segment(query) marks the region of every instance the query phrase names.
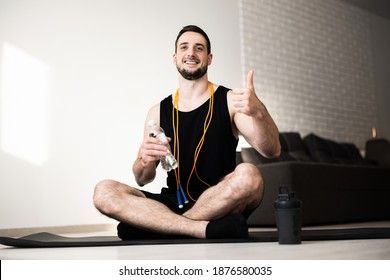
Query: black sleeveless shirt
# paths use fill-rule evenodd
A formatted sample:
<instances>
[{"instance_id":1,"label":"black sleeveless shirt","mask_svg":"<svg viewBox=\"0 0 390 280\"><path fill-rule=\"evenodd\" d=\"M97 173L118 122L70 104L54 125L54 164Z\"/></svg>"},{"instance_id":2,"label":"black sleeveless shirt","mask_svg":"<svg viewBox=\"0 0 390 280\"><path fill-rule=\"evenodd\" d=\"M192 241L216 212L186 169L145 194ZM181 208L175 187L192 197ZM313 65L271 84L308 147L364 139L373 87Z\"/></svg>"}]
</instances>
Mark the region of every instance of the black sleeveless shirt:
<instances>
[{"instance_id":1,"label":"black sleeveless shirt","mask_svg":"<svg viewBox=\"0 0 390 280\"><path fill-rule=\"evenodd\" d=\"M214 104L212 120L205 136L204 142L196 164L196 169L199 176L202 180L213 186L223 177L234 170L236 163L236 148L239 140L233 134L227 102L227 92L230 90L220 85L214 93ZM195 150L203 134L205 120L209 107L210 99L193 111L185 112L179 111L179 137L180 159L179 159L181 178L180 177L181 184L186 190L187 181L193 167ZM170 144L173 152L174 135L172 124L172 109L173 107L172 96L170 95L160 102L160 125L164 130L166 135L172 138ZM208 186L203 183L199 180L194 172L191 177L189 188L189 192L193 198L197 198ZM167 183L168 189L163 189L163 193L175 193L177 188L175 173L172 171L168 172Z\"/></svg>"}]
</instances>

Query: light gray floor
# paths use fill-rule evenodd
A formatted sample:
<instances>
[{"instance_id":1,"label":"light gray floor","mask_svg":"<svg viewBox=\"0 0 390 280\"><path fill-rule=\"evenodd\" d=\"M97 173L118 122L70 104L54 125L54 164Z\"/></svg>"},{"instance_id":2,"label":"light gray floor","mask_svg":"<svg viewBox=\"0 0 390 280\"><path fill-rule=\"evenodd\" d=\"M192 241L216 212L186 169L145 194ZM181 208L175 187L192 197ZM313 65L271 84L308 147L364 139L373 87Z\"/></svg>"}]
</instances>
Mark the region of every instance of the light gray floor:
<instances>
[{"instance_id":1,"label":"light gray floor","mask_svg":"<svg viewBox=\"0 0 390 280\"><path fill-rule=\"evenodd\" d=\"M122 246L102 247L27 249L19 249L0 245L0 259L5 260L16 260L20 259L27 260L136 260L255 260L348 260L390 260L390 239L369 239L365 240L316 241L306 241L299 245L280 245L276 242L254 243L201 244L163 245ZM383 222L352 224L322 227L323 228L368 227L390 227L390 221ZM66 234L70 236L115 235L114 231L108 232L98 232L87 234ZM271 230L267 228L262 230Z\"/></svg>"}]
</instances>

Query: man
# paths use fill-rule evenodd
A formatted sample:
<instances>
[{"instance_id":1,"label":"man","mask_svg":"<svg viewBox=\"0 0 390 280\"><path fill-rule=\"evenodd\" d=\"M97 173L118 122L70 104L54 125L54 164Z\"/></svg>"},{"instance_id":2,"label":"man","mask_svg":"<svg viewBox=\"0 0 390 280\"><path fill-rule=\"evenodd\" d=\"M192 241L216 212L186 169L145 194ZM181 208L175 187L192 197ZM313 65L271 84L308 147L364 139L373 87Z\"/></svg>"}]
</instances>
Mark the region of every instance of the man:
<instances>
[{"instance_id":1,"label":"man","mask_svg":"<svg viewBox=\"0 0 390 280\"><path fill-rule=\"evenodd\" d=\"M278 129L263 103L257 98L253 84L253 71L248 72L247 87L231 90L208 82L207 68L212 62L211 44L207 34L197 26L190 25L183 28L177 36L173 59L178 71L179 88L175 94L169 96L149 110L145 121L144 138L133 166L133 172L138 186L144 186L154 180L159 159L167 154L167 148L157 139L149 136L147 121L154 120L162 127L170 138L170 146L177 159L179 167L169 172L167 179L168 188L163 188L161 194L151 194L112 180L105 180L97 184L94 195L94 204L100 212L121 222L118 226L118 235L123 239L156 237L178 235L199 238L248 237L246 219L261 202L263 191L263 180L257 167L248 163L235 164L235 153L239 134L243 135L249 144L265 157L277 157L280 153ZM191 201L179 209L176 199L183 200L187 199Z\"/></svg>"}]
</instances>

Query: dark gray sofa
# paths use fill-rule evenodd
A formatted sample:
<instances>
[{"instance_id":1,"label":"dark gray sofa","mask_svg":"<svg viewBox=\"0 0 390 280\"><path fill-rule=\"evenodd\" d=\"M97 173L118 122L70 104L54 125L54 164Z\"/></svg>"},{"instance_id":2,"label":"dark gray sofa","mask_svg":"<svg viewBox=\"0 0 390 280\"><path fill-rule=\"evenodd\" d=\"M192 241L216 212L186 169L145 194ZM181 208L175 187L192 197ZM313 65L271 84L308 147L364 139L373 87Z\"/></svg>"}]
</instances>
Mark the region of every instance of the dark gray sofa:
<instances>
[{"instance_id":1,"label":"dark gray sofa","mask_svg":"<svg viewBox=\"0 0 390 280\"><path fill-rule=\"evenodd\" d=\"M265 185L264 195L262 204L255 210L248 220L249 226L274 226L275 222L273 205L278 195L279 186L288 186L302 202L302 225L312 225L342 223L390 219L390 143L384 139L371 140L366 143L366 157L362 157L355 145L348 143L340 143L311 134L302 139L299 133L293 132L281 132L280 137L282 152L280 157L275 159L266 159L251 148L242 148L237 161L254 163L258 167L263 176Z\"/></svg>"}]
</instances>

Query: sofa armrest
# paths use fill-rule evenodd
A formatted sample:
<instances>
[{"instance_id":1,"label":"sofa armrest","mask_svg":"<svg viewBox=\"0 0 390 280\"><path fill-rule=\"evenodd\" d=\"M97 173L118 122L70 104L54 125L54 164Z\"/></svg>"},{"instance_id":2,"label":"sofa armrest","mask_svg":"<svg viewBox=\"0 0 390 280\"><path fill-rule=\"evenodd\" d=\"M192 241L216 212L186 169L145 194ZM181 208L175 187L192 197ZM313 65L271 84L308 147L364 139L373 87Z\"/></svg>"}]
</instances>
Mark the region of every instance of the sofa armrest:
<instances>
[{"instance_id":1,"label":"sofa armrest","mask_svg":"<svg viewBox=\"0 0 390 280\"><path fill-rule=\"evenodd\" d=\"M365 158L370 161L375 163L380 166L386 167L390 167L390 142L386 139L372 139L366 142L366 149Z\"/></svg>"}]
</instances>

